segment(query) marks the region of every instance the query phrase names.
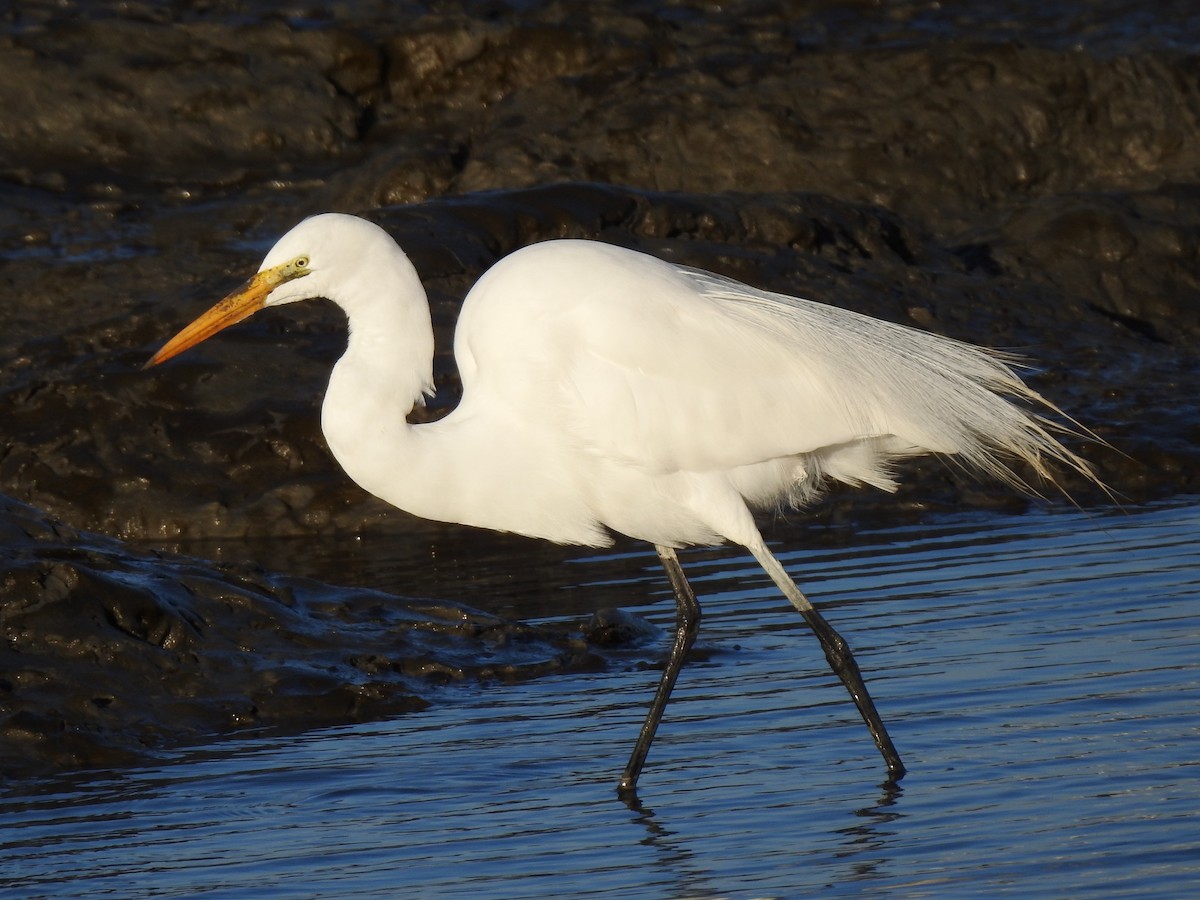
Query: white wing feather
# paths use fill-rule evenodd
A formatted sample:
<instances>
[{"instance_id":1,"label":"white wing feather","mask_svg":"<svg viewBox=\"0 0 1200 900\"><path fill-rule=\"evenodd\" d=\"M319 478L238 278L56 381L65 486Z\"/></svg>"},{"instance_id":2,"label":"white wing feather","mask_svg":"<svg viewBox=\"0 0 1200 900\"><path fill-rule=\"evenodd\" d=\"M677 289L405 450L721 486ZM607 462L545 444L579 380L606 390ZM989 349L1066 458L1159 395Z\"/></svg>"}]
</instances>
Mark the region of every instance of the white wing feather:
<instances>
[{"instance_id":1,"label":"white wing feather","mask_svg":"<svg viewBox=\"0 0 1200 900\"><path fill-rule=\"evenodd\" d=\"M1044 475L1047 456L1086 471L1086 465L1051 436L1049 422L1030 412L1027 405L1051 406L1022 382L1000 356L970 345L815 302L758 290L719 276L595 242L558 241L529 247L503 260L482 279L464 305L456 348L464 380L464 403L472 397L475 367L487 373L489 407L507 400L526 409L534 393L583 450L652 472L734 470L784 459L794 460L807 484L798 493L819 487L820 476L893 488L887 467L894 458L926 452L956 454L965 462L1013 483L1019 480L1001 458L1020 458Z\"/></svg>"}]
</instances>

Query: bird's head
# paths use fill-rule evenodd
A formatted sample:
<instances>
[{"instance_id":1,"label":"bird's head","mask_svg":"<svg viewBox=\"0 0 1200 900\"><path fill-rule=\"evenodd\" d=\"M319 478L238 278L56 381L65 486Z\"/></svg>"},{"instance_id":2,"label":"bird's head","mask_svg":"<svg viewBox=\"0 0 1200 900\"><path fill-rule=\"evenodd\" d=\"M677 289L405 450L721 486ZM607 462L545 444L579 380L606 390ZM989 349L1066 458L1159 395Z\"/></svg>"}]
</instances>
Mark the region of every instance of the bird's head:
<instances>
[{"instance_id":1,"label":"bird's head","mask_svg":"<svg viewBox=\"0 0 1200 900\"><path fill-rule=\"evenodd\" d=\"M168 360L220 331L245 319L264 307L276 306L327 295L334 272L353 269L353 261L374 231L384 234L377 226L362 219L342 214L322 214L304 220L283 236L267 254L257 273L183 329L154 354L146 364L147 368Z\"/></svg>"}]
</instances>

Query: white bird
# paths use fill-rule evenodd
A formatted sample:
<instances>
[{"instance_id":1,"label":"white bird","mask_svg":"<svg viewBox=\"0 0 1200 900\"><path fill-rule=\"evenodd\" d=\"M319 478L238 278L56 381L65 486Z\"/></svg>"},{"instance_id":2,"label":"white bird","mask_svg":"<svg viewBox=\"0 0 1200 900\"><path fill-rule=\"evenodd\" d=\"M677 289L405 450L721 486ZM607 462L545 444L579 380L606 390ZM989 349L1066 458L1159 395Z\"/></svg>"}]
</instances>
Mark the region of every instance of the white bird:
<instances>
[{"instance_id":1,"label":"white bird","mask_svg":"<svg viewBox=\"0 0 1200 900\"><path fill-rule=\"evenodd\" d=\"M893 462L922 453L950 454L1017 487L1024 483L1006 461L1016 459L1053 484L1047 460L1093 477L1087 464L1052 436L1056 427L1029 407L1059 411L1021 381L1002 357L974 346L807 300L759 290L720 276L591 240L554 240L527 246L501 260L480 278L464 300L453 344L463 389L459 405L441 420L413 426L405 416L433 392L434 337L426 294L411 261L384 230L358 217L324 213L303 221L275 243L255 276L176 335L146 365L158 364L261 309L321 296L337 303L348 317L349 345L333 370L322 408L322 430L337 461L359 486L400 509L427 518L591 547L608 546L615 532L654 543L675 592L678 616L673 650L617 790L632 795L667 700L699 627L700 609L675 553L679 547L733 542L747 548L815 632L834 671L849 690L887 765L889 782L906 771L865 685L850 648L798 588L764 543L750 509L810 502L832 481L894 490Z\"/></svg>"}]
</instances>

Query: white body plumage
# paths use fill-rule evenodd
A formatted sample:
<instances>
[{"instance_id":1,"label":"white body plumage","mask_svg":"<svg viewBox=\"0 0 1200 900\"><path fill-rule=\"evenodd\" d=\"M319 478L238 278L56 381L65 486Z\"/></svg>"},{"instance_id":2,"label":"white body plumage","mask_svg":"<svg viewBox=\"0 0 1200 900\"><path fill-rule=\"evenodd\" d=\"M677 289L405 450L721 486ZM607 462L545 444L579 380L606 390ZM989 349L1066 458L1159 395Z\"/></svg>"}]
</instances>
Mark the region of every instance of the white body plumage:
<instances>
[{"instance_id":1,"label":"white body plumage","mask_svg":"<svg viewBox=\"0 0 1200 900\"><path fill-rule=\"evenodd\" d=\"M1055 439L1036 409L1053 407L1021 382L1001 357L977 347L809 301L763 291L615 246L573 239L527 246L500 261L482 277L464 300L454 344L464 392L459 406L440 421L413 425L406 415L431 392L434 342L427 297L412 264L386 232L361 218L327 213L304 221L278 241L256 275L169 341L149 362L159 363L266 306L325 296L347 312L350 334L346 351L334 368L322 409L322 429L338 462L359 485L391 504L423 517L576 544L606 546L614 531L655 543L675 590L679 622L670 660L619 787L632 793L670 692L698 628L700 609L673 550L684 545L733 541L746 547L810 625L871 731L893 781L905 771L847 645L802 593L764 544L750 508L812 500L830 480L894 489L892 463L906 456L937 452L1019 485L1008 461L1018 459L1046 478L1048 459L1090 475L1087 465Z\"/></svg>"},{"instance_id":2,"label":"white body plumage","mask_svg":"<svg viewBox=\"0 0 1200 900\"><path fill-rule=\"evenodd\" d=\"M746 508L813 499L829 479L893 490L892 463L903 456L932 452L960 455L964 462L1006 477L1008 457L1023 459L1042 471L1044 456L1078 463L1047 431L1042 420L1008 398L1038 399L999 358L979 348L810 301L773 294L615 246L566 239L531 245L501 260L478 281L463 304L453 345L464 389L459 407L438 422L410 426L404 417L431 389L433 342L426 295L409 261L386 233L361 219L324 215L298 226L264 260L264 270L308 252L311 274L283 287L331 298L347 311L351 330L347 350L334 369L323 409L323 431L337 460L358 484L391 504L420 516L569 543L605 545L609 529L664 546L754 541L757 532ZM327 271L316 248L350 245L362 259L339 252ZM304 234L306 227L332 229L318 244ZM296 300L276 290L266 305Z\"/></svg>"}]
</instances>

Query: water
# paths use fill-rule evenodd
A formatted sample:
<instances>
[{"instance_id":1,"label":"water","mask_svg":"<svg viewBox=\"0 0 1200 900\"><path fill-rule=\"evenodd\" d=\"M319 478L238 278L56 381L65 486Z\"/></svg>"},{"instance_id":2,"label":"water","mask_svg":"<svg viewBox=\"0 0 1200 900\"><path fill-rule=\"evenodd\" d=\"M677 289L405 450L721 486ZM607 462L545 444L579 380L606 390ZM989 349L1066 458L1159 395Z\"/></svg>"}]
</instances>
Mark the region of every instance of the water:
<instances>
[{"instance_id":1,"label":"water","mask_svg":"<svg viewBox=\"0 0 1200 900\"><path fill-rule=\"evenodd\" d=\"M910 773L896 792L881 789L883 765L839 683L826 671L817 644L749 560L731 552L685 555L706 607L697 660L686 668L641 782L641 808L627 808L613 790L657 676L638 653L607 671L456 690L428 711L368 725L317 731L298 737L231 741L183 752L167 765L77 776L23 787L0 798L0 897L525 897L548 896L730 897L859 896L1182 897L1200 891L1200 618L1200 506L1193 502L1108 513L1059 511L1006 518L979 514L857 535L849 548L784 553L784 562L852 644ZM584 556L572 570L588 592L662 591L662 579L651 553ZM659 602L643 612L669 626L671 605Z\"/></svg>"}]
</instances>

